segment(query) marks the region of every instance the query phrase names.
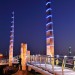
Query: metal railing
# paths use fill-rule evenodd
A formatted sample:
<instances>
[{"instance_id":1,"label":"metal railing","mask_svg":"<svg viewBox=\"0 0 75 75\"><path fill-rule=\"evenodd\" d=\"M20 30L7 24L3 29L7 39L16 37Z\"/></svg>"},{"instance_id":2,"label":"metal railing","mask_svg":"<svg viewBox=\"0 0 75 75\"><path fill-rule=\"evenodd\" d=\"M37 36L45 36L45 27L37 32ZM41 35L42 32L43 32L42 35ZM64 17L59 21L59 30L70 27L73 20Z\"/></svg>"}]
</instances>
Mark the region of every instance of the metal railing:
<instances>
[{"instance_id":1,"label":"metal railing","mask_svg":"<svg viewBox=\"0 0 75 75\"><path fill-rule=\"evenodd\" d=\"M72 57L68 56L61 56L59 57L58 55L53 57L46 55L30 55L30 58L28 62L30 64L37 67L42 68L42 69L54 74L55 72L55 67L61 67L61 69L62 75L63 75L65 67L66 68L70 68L74 70L75 68L75 56L70 56ZM50 68L50 69L49 70L49 68Z\"/></svg>"}]
</instances>

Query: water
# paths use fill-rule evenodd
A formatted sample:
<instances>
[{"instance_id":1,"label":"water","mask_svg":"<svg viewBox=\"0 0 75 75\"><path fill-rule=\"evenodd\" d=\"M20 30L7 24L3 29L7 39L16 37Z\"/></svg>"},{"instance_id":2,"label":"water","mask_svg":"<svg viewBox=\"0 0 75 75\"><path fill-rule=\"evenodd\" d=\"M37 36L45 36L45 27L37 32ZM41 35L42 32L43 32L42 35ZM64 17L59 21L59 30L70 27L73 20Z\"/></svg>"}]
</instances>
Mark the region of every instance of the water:
<instances>
[{"instance_id":1,"label":"water","mask_svg":"<svg viewBox=\"0 0 75 75\"><path fill-rule=\"evenodd\" d=\"M25 73L24 71L25 75L43 75L36 72L33 70L30 71L25 71ZM0 67L0 75L4 75L3 73L3 69L7 66L3 65L1 66ZM13 73L15 71L10 71L12 70L8 71L8 74L4 74L7 75L13 75L10 73ZM13 69L17 71L16 72L18 72L18 68L17 70L15 69Z\"/></svg>"},{"instance_id":2,"label":"water","mask_svg":"<svg viewBox=\"0 0 75 75\"><path fill-rule=\"evenodd\" d=\"M28 74L26 75L43 75L36 72L28 72Z\"/></svg>"},{"instance_id":3,"label":"water","mask_svg":"<svg viewBox=\"0 0 75 75\"><path fill-rule=\"evenodd\" d=\"M26 71L28 72L24 74L27 75L41 75L41 74L34 72L36 73L30 72ZM0 69L0 75L4 75L2 71L2 69ZM11 74L4 74L7 75L13 75Z\"/></svg>"},{"instance_id":4,"label":"water","mask_svg":"<svg viewBox=\"0 0 75 75\"><path fill-rule=\"evenodd\" d=\"M0 66L0 75L3 75L3 68L6 66Z\"/></svg>"},{"instance_id":5,"label":"water","mask_svg":"<svg viewBox=\"0 0 75 75\"><path fill-rule=\"evenodd\" d=\"M33 70L29 71L31 72L27 71L23 72L26 74L24 75L42 75L38 73ZM3 68L5 68L5 66L0 66L0 75L4 75L3 72ZM13 75L11 73L14 71L8 71L8 74L4 74L6 75ZM9 74L9 73L10 73L11 74Z\"/></svg>"},{"instance_id":6,"label":"water","mask_svg":"<svg viewBox=\"0 0 75 75\"><path fill-rule=\"evenodd\" d=\"M42 74L34 73L28 72L28 74L26 75L40 75Z\"/></svg>"}]
</instances>

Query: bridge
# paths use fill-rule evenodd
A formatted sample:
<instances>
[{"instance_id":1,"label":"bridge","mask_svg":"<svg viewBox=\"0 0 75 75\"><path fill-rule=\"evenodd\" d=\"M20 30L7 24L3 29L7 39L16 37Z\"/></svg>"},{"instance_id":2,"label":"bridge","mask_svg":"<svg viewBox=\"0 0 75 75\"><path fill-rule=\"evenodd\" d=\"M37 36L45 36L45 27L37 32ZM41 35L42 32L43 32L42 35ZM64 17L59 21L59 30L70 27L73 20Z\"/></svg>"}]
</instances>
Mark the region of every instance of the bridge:
<instances>
[{"instance_id":1,"label":"bridge","mask_svg":"<svg viewBox=\"0 0 75 75\"><path fill-rule=\"evenodd\" d=\"M73 57L68 57L66 56L62 57L64 56L58 57L59 56L55 57L57 56L53 57L45 55L33 55L31 56L30 57L30 61L27 62L28 70L32 70L31 69L35 70L35 72L38 72L44 75L75 75L75 70L74 72L75 66L75 57L71 56ZM53 61L53 59L54 59L54 60Z\"/></svg>"},{"instance_id":2,"label":"bridge","mask_svg":"<svg viewBox=\"0 0 75 75\"><path fill-rule=\"evenodd\" d=\"M6 59L2 58L4 59L0 59L0 65L9 65L9 59ZM12 64L13 63L14 64L18 64L19 63L18 60L19 55L14 57L13 58Z\"/></svg>"},{"instance_id":3,"label":"bridge","mask_svg":"<svg viewBox=\"0 0 75 75\"><path fill-rule=\"evenodd\" d=\"M26 61L27 63L26 64L28 68L27 67L28 71L35 70L33 71L38 72L42 74L43 75L75 75L75 57L73 56L70 57L66 56L62 57L64 56L57 57L59 56L52 57L47 55L29 55L31 56L26 56ZM9 64L9 60L7 59L3 59L1 60L0 61L0 65L8 65ZM18 61L18 57L20 56L16 56L13 58L13 62L12 63L16 64L20 63Z\"/></svg>"}]
</instances>

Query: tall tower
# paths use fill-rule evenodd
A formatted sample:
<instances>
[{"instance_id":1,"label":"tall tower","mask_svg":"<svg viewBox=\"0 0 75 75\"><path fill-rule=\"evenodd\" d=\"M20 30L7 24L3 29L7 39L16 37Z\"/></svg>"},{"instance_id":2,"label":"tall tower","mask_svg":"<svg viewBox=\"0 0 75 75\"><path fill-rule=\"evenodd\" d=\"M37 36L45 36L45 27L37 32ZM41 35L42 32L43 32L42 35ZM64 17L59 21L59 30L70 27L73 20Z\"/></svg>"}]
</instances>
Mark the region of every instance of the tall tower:
<instances>
[{"instance_id":1,"label":"tall tower","mask_svg":"<svg viewBox=\"0 0 75 75\"><path fill-rule=\"evenodd\" d=\"M14 38L14 12L12 12L12 18L11 16L12 20L11 24L12 23L10 34L10 39L9 52L9 66L12 66L13 56L13 50Z\"/></svg>"},{"instance_id":2,"label":"tall tower","mask_svg":"<svg viewBox=\"0 0 75 75\"><path fill-rule=\"evenodd\" d=\"M21 60L22 70L26 70L26 60L27 48L27 44L25 43L26 44L22 43L21 46Z\"/></svg>"},{"instance_id":3,"label":"tall tower","mask_svg":"<svg viewBox=\"0 0 75 75\"><path fill-rule=\"evenodd\" d=\"M53 28L53 24L51 10L52 12L51 5L51 0L46 0L46 54L49 55L54 56L54 39Z\"/></svg>"}]
</instances>

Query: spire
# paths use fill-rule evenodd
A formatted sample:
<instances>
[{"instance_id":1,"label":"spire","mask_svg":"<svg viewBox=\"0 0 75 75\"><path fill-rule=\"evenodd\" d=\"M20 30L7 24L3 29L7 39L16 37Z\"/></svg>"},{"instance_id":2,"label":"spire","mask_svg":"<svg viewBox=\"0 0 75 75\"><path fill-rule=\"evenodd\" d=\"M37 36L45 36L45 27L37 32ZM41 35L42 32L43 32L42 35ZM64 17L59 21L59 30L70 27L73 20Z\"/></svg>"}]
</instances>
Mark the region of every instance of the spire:
<instances>
[{"instance_id":1,"label":"spire","mask_svg":"<svg viewBox=\"0 0 75 75\"><path fill-rule=\"evenodd\" d=\"M14 11L13 10L12 15L11 19L12 17L12 21L11 24L12 22L11 28L10 35L10 39L9 52L9 66L12 66L13 56L13 51L14 39Z\"/></svg>"},{"instance_id":2,"label":"spire","mask_svg":"<svg viewBox=\"0 0 75 75\"><path fill-rule=\"evenodd\" d=\"M46 52L47 50L46 54L49 55L54 56L54 40L53 27L52 15L51 10L52 12L51 5L51 0L46 0Z\"/></svg>"}]
</instances>

